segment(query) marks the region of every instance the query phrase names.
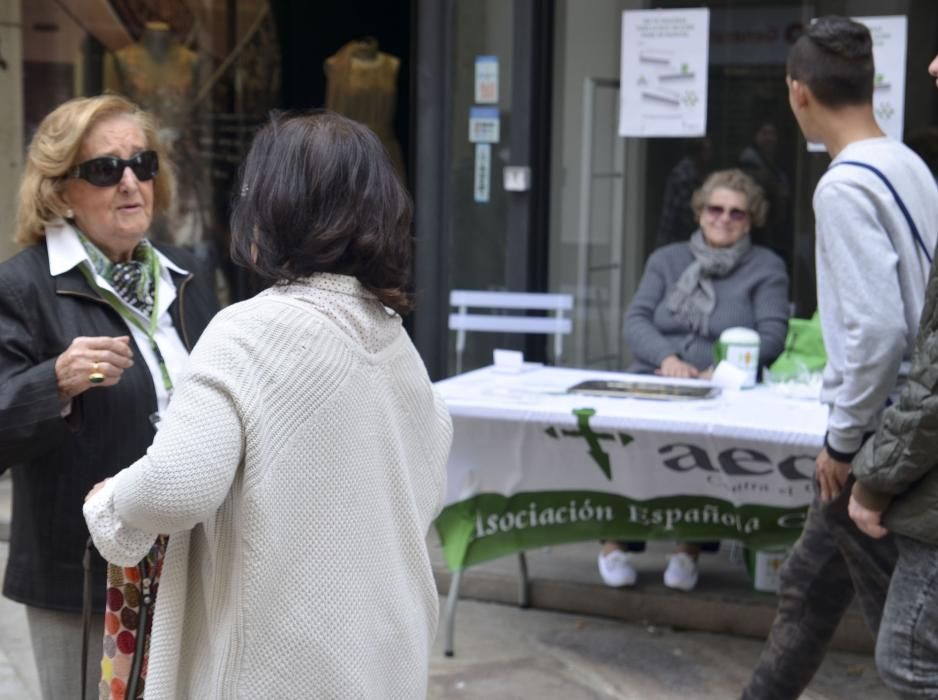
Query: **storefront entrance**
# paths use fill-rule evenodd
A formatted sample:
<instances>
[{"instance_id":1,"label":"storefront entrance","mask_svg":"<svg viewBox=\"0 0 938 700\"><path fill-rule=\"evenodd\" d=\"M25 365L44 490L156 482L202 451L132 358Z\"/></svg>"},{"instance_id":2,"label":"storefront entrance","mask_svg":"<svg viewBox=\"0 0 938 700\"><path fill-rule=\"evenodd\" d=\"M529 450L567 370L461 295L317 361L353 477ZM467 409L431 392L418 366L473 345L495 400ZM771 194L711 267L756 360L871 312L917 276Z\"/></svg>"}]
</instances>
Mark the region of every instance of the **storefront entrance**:
<instances>
[{"instance_id":1,"label":"storefront entrance","mask_svg":"<svg viewBox=\"0 0 938 700\"><path fill-rule=\"evenodd\" d=\"M701 7L700 3L629 0L474 2L449 1L439 14L440 29L451 37L447 70L441 71L446 130L438 143L440 196L434 243L420 252L424 264L417 288L435 290L428 309L417 312L417 331L420 348L437 377L454 371L454 339L446 330L446 297L451 289L491 289L572 293L576 299L572 338L564 345L563 365L623 370L631 361L621 333L622 319L651 251L666 243L686 240L696 227L689 205L690 194L712 170L738 166L751 174L766 191L771 207L766 225L752 232L754 242L772 249L785 260L791 281L791 310L795 316L808 317L815 311L813 189L830 160L825 153L809 152L789 109L784 66L789 47L810 18L831 13L857 16L906 15L908 29L906 67L904 138L924 152L936 148L925 127L938 121L938 104L925 69L938 48L938 6L931 3L849 1L709 2L707 133L693 138L623 138L618 135L622 11ZM551 359L542 339L483 333L467 342L464 369L490 364L494 347L524 348L530 359ZM477 107L494 108L499 127L498 140L484 145L472 140L469 117ZM475 101L479 61L495 61L499 71L497 101L487 105ZM505 169L530 167L530 188L520 191L506 188ZM418 183L417 204L427 202ZM428 255L437 262L429 273Z\"/></svg>"}]
</instances>

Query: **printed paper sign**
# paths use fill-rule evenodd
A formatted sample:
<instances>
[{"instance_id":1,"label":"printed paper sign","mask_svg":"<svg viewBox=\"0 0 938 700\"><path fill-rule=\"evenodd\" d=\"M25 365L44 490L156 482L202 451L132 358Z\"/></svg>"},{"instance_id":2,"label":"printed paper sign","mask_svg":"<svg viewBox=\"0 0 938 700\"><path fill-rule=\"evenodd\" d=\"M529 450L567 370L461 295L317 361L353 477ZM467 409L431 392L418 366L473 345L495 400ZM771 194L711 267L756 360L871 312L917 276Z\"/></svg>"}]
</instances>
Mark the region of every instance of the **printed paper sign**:
<instances>
[{"instance_id":1,"label":"printed paper sign","mask_svg":"<svg viewBox=\"0 0 938 700\"><path fill-rule=\"evenodd\" d=\"M477 143L475 149L474 182L474 201L480 203L490 202L491 164L491 145L487 143Z\"/></svg>"},{"instance_id":2,"label":"printed paper sign","mask_svg":"<svg viewBox=\"0 0 938 700\"><path fill-rule=\"evenodd\" d=\"M494 56L477 56L475 62L475 89L474 102L481 104L496 104L498 100L498 59Z\"/></svg>"},{"instance_id":3,"label":"printed paper sign","mask_svg":"<svg viewBox=\"0 0 938 700\"><path fill-rule=\"evenodd\" d=\"M907 16L882 16L880 17L858 17L854 18L868 27L872 35L875 71L873 100L874 114L881 129L889 136L900 142L903 137L904 107L904 95L906 78Z\"/></svg>"},{"instance_id":4,"label":"printed paper sign","mask_svg":"<svg viewBox=\"0 0 938 700\"><path fill-rule=\"evenodd\" d=\"M623 11L619 135L644 137L663 136L701 136L706 134L708 53L709 45L709 10L705 9Z\"/></svg>"},{"instance_id":5,"label":"printed paper sign","mask_svg":"<svg viewBox=\"0 0 938 700\"><path fill-rule=\"evenodd\" d=\"M495 143L499 141L500 135L500 120L498 108L482 107L470 107L469 124L469 141L473 143Z\"/></svg>"}]
</instances>

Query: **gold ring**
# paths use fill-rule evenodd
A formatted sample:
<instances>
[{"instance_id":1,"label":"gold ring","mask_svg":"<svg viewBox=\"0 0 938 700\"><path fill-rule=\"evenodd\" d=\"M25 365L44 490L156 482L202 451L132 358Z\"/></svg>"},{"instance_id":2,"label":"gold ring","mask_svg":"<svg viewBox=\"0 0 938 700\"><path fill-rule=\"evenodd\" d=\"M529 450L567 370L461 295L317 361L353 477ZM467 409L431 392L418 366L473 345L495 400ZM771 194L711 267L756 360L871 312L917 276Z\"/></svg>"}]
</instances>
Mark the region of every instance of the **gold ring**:
<instances>
[{"instance_id":1,"label":"gold ring","mask_svg":"<svg viewBox=\"0 0 938 700\"><path fill-rule=\"evenodd\" d=\"M94 362L92 366L92 372L90 373L88 378L90 383L95 384L99 384L105 380L105 376L99 370L99 362Z\"/></svg>"}]
</instances>

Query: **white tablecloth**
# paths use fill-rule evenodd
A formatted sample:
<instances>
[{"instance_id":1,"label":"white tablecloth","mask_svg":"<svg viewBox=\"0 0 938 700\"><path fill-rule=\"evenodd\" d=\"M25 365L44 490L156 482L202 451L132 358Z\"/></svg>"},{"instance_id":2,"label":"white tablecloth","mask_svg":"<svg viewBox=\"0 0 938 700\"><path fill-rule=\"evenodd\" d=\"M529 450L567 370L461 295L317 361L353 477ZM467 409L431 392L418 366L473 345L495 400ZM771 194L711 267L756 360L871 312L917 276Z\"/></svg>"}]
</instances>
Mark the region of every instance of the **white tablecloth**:
<instances>
[{"instance_id":1,"label":"white tablecloth","mask_svg":"<svg viewBox=\"0 0 938 700\"><path fill-rule=\"evenodd\" d=\"M566 393L569 387L587 379L633 379L669 382L644 376L570 369L534 367L517 374L500 373L491 366L437 383L454 419L455 435L448 470L447 506L437 523L449 562L454 568L533 546L600 537L698 539L736 538L755 546L789 542L798 535L805 506L812 500L814 459L822 444L828 410L816 401L788 398L766 387L724 393L713 399L672 401L584 396Z\"/></svg>"}]
</instances>

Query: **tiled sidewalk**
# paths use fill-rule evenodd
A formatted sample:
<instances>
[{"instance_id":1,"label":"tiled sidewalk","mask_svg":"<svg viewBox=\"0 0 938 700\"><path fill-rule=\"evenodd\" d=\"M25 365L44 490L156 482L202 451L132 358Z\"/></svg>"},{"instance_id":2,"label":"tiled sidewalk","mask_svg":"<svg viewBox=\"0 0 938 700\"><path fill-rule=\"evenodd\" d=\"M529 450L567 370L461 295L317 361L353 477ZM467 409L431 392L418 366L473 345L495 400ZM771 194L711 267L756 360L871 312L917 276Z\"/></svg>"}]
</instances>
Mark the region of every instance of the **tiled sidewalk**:
<instances>
[{"instance_id":1,"label":"tiled sidewalk","mask_svg":"<svg viewBox=\"0 0 938 700\"><path fill-rule=\"evenodd\" d=\"M504 698L538 697L542 700L581 698L597 700L723 700L735 697L762 648L759 641L735 636L683 631L649 624L628 624L606 619L463 600L457 614L456 657L444 658L442 634L438 634L431 662L428 700L500 700ZM41 700L22 607L0 597L0 700ZM831 652L803 700L886 700L892 697L878 680L870 656ZM7 545L0 542L0 573L6 564Z\"/></svg>"},{"instance_id":2,"label":"tiled sidewalk","mask_svg":"<svg viewBox=\"0 0 938 700\"><path fill-rule=\"evenodd\" d=\"M638 588L628 591L608 589L599 582L595 559L598 544L578 543L528 553L532 605L537 609L522 610L511 604L517 596L517 558L509 557L471 569L464 577L455 630L455 658L444 658L442 631L437 636L430 672L428 700L496 700L521 697L638 700L703 700L735 697L758 656L763 632L774 610L774 597L754 592L741 565L730 556L730 548L703 560L701 583L691 595L665 590L660 578L669 543L652 544L636 561L641 576ZM0 700L41 700L22 606L0 597ZM880 683L870 654L830 653L803 700L884 700L893 696ZM450 578L434 533L429 540L438 585L445 593ZM0 530L9 520L9 478L0 477ZM869 634L852 618L840 632L869 647ZM0 540L0 575L6 564L8 545ZM446 599L441 597L441 618Z\"/></svg>"}]
</instances>

